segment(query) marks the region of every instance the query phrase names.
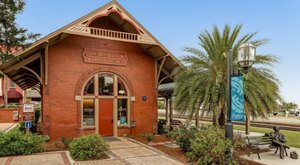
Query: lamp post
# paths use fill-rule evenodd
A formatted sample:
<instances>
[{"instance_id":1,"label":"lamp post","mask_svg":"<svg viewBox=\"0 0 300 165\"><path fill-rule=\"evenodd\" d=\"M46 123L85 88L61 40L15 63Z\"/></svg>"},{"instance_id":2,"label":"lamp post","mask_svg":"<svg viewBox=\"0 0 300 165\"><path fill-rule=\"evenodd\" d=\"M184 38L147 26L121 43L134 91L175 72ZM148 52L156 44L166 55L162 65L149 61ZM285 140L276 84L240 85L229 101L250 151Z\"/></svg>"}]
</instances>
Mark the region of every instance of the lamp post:
<instances>
[{"instance_id":1,"label":"lamp post","mask_svg":"<svg viewBox=\"0 0 300 165\"><path fill-rule=\"evenodd\" d=\"M227 122L225 125L225 137L231 140L233 139L233 126L231 118L231 109L232 111L231 104L232 104L231 97L231 77L234 75L233 70L232 50L230 49L229 48L227 55L227 102ZM248 72L249 68L253 65L255 61L256 51L256 47L253 45L249 43L243 43L238 49L238 55L237 62L240 66L241 67L243 72L246 73Z\"/></svg>"}]
</instances>

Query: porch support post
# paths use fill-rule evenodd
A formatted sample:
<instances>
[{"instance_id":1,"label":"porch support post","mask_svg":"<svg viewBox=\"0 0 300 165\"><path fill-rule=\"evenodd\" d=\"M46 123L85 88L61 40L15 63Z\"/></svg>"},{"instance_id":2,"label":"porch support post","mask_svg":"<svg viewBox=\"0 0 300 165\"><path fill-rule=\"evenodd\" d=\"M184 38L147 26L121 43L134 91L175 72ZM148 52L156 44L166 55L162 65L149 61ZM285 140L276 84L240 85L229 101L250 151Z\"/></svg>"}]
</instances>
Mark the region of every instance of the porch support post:
<instances>
[{"instance_id":1,"label":"porch support post","mask_svg":"<svg viewBox=\"0 0 300 165\"><path fill-rule=\"evenodd\" d=\"M170 95L169 102L169 111L170 109L169 114L170 122L172 122L173 118L173 114L172 101L172 95Z\"/></svg>"},{"instance_id":2,"label":"porch support post","mask_svg":"<svg viewBox=\"0 0 300 165\"><path fill-rule=\"evenodd\" d=\"M49 52L48 48L49 50L49 46L48 41L45 46L45 63L44 61L45 67L45 85L48 85L48 53L49 55L48 51Z\"/></svg>"},{"instance_id":3,"label":"porch support post","mask_svg":"<svg viewBox=\"0 0 300 165\"><path fill-rule=\"evenodd\" d=\"M40 76L42 83L41 81L41 86L45 85L44 84L44 67L43 69L44 65L44 60L42 56L40 56Z\"/></svg>"},{"instance_id":4,"label":"porch support post","mask_svg":"<svg viewBox=\"0 0 300 165\"><path fill-rule=\"evenodd\" d=\"M158 63L156 59L155 62L155 68L154 66L155 70L155 89L158 89L158 81L159 77L158 79L158 73L157 75L158 71L157 73Z\"/></svg>"},{"instance_id":5,"label":"porch support post","mask_svg":"<svg viewBox=\"0 0 300 165\"><path fill-rule=\"evenodd\" d=\"M169 119L169 115L168 117L169 113L169 102L168 104L169 100L168 97L165 97L165 111L166 125L167 129L169 130L170 123Z\"/></svg>"}]
</instances>

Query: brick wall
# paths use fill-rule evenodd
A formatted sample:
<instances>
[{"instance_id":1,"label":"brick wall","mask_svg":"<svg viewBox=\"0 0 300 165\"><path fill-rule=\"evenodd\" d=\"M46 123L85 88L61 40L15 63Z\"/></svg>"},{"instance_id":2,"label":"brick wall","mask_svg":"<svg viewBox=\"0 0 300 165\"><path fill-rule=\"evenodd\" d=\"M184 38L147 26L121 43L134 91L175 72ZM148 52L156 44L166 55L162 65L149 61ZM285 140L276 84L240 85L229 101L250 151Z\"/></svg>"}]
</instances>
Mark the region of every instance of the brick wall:
<instances>
[{"instance_id":1,"label":"brick wall","mask_svg":"<svg viewBox=\"0 0 300 165\"><path fill-rule=\"evenodd\" d=\"M21 112L22 114L22 108L1 108L0 111L0 123L12 123L17 122L22 120L22 119L21 116L22 118ZM17 120L14 120L13 117L13 113L14 111L18 111L18 116L19 116Z\"/></svg>"},{"instance_id":2,"label":"brick wall","mask_svg":"<svg viewBox=\"0 0 300 165\"><path fill-rule=\"evenodd\" d=\"M157 114L157 98L155 89L154 70L154 59L148 54L137 44L85 37L72 35L66 38L60 42L54 45L49 48L49 77L48 86L45 86L43 90L43 118L44 134L48 134L53 139L59 139L62 137L73 137L88 133L95 132L92 130L82 130L80 127L80 106L79 102L75 101L75 93L78 82L85 74L91 70L106 71L111 71L123 76L122 78L129 81L125 83L130 85L132 89L132 95L136 97L136 101L131 102L131 120L136 120L136 126L134 130L135 134L139 134L144 132L153 133L155 130ZM128 66L119 66L107 65L84 63L82 55L84 48L106 49L109 50L126 51L128 56ZM147 101L142 101L142 96L147 96ZM129 131L125 130L123 132L129 133Z\"/></svg>"}]
</instances>

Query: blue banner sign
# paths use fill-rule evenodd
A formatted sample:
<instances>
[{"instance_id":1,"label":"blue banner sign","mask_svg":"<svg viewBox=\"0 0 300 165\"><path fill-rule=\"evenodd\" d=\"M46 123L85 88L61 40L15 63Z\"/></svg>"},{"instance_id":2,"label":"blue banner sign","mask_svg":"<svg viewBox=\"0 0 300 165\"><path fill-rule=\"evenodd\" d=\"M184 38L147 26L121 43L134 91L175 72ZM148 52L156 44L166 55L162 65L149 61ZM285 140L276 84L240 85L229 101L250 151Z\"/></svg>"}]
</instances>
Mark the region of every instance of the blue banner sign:
<instances>
[{"instance_id":1,"label":"blue banner sign","mask_svg":"<svg viewBox=\"0 0 300 165\"><path fill-rule=\"evenodd\" d=\"M244 102L243 85L243 77L241 76L234 76L232 77L231 78L231 120L234 121L244 121L245 119L244 106Z\"/></svg>"}]
</instances>

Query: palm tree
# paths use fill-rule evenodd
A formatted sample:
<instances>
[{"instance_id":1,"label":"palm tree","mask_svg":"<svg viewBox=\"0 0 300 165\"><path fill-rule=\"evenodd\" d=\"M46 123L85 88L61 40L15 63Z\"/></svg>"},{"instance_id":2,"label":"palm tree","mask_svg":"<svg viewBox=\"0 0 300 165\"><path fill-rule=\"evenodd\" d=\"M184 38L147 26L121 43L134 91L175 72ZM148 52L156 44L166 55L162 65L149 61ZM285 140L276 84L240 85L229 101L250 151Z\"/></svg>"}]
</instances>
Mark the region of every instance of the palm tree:
<instances>
[{"instance_id":1,"label":"palm tree","mask_svg":"<svg viewBox=\"0 0 300 165\"><path fill-rule=\"evenodd\" d=\"M237 61L237 51L239 46L244 43L250 42L257 47L267 43L268 40L252 40L257 33L247 34L237 39L243 25L236 25L232 31L229 25L225 25L222 34L216 26L213 27L212 33L205 31L198 36L202 50L195 48L188 47L184 49L189 55L184 56L182 60L186 67L179 68L175 73L176 88L174 93L175 97L175 109L179 112L189 114L190 117L196 115L196 120L200 116L198 115L199 109L202 109L201 117L203 117L205 111L213 113L213 124L217 125L224 126L226 119L226 99L227 65L227 50L231 47L233 55L233 60ZM255 117L259 116L264 117L278 107L277 101L281 99L279 92L279 82L270 68L273 64L277 62L277 58L269 55L257 55L255 65L249 70L248 74L244 74L244 84L245 108L246 114L251 114ZM235 69L239 68L235 61L234 67Z\"/></svg>"}]
</instances>

